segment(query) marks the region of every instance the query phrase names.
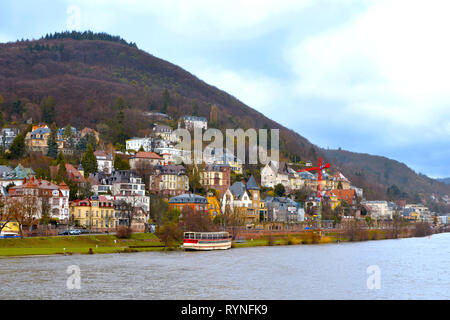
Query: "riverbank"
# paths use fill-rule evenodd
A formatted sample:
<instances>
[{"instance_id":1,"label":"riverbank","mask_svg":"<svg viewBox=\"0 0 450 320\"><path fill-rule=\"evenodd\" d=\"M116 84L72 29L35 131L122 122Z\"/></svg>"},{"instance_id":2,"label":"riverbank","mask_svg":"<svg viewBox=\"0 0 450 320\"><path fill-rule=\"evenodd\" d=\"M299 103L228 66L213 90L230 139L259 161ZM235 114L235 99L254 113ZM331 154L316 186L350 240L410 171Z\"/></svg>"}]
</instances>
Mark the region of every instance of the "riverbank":
<instances>
[{"instance_id":1,"label":"riverbank","mask_svg":"<svg viewBox=\"0 0 450 320\"><path fill-rule=\"evenodd\" d=\"M410 232L404 232L400 233L396 236L392 234L391 230L373 229L366 229L362 230L357 230L354 232L324 232L321 237L317 232L311 231L278 233L270 234L246 236L246 240L242 241L234 241L231 246L234 248L252 247L263 246L277 246L309 244L323 244L347 242L356 242L378 240L398 239L403 238L421 237L430 235L432 234L416 235Z\"/></svg>"},{"instance_id":2,"label":"riverbank","mask_svg":"<svg viewBox=\"0 0 450 320\"><path fill-rule=\"evenodd\" d=\"M62 236L21 238L9 239L0 239L0 257L25 256L32 256L86 254L117 253L145 252L150 251L170 251L181 250L180 243L176 243L171 247L165 247L163 242L153 233L133 233L129 239L120 239L113 235L94 235ZM267 246L303 245L314 244L325 244L345 242L356 242L363 241L392 239L386 230L372 229L362 238L355 238L335 232L329 232L324 234L320 237L318 233L313 231L305 232L291 232L280 234L266 235L255 238L248 238L243 241L232 241L232 248L241 248ZM413 236L402 235L398 238L409 238Z\"/></svg>"},{"instance_id":3,"label":"riverbank","mask_svg":"<svg viewBox=\"0 0 450 320\"><path fill-rule=\"evenodd\" d=\"M119 239L114 235L89 235L67 236L38 237L7 239L0 239L0 257L15 256L40 255L59 255L110 253L120 253L150 251L161 251L165 249L163 243L153 233L133 233L129 239Z\"/></svg>"}]
</instances>

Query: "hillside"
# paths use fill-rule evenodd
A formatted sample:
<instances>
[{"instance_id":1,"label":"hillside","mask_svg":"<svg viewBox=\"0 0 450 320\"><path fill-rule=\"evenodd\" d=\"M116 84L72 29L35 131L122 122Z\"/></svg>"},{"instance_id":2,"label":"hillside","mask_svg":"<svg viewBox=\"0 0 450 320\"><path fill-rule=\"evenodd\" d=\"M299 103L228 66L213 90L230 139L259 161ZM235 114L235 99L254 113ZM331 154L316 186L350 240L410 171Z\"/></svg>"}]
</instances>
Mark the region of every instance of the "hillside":
<instances>
[{"instance_id":1,"label":"hillside","mask_svg":"<svg viewBox=\"0 0 450 320\"><path fill-rule=\"evenodd\" d=\"M380 198L386 196L386 186L396 185L402 192L406 192L411 200L417 200L417 194L429 195L433 193L436 194L448 194L450 189L448 185L426 176L415 172L403 163L384 157L360 153L356 153L343 150L329 150L323 149L326 158L338 168L347 173L347 177L355 184L364 186L368 181L371 186L371 192L375 193L367 196L373 198Z\"/></svg>"},{"instance_id":2,"label":"hillside","mask_svg":"<svg viewBox=\"0 0 450 320\"><path fill-rule=\"evenodd\" d=\"M123 41L81 40L65 37L49 39L0 44L0 93L5 101L1 109L6 120L21 123L30 118L36 123L42 120L39 104L48 96L52 96L56 104L56 124L61 127L69 123L79 128L86 126L95 128L102 133L115 114L114 103L119 96L123 97L127 105L125 121L126 135L130 137L145 134L150 130L151 122L142 114L147 111L167 109L167 113L174 118L187 114L197 114L208 119L212 104L217 104L220 116L213 125L220 128L280 128L282 158L289 159L316 160L319 155L323 155L334 165L338 167L356 184L365 187L368 198L384 198L388 187L394 184L412 196L417 193L450 193L450 187L414 173L402 163L384 158L342 151L322 150L295 132L269 119L225 92L202 81L193 75L177 66L138 49L135 44L128 44Z\"/></svg>"},{"instance_id":3,"label":"hillside","mask_svg":"<svg viewBox=\"0 0 450 320\"><path fill-rule=\"evenodd\" d=\"M69 123L77 127L87 126L96 127L107 120L111 113L113 104L118 96L122 96L129 107L127 114L129 136L141 134L139 130L145 129L149 123L143 122L142 111L158 110L162 108L164 99L163 95L165 88L171 94L167 112L175 118L182 115L194 113L197 108L198 115L209 118L211 104L216 104L221 112L217 126L227 128L260 128L264 126L272 128L279 128L287 150L295 150L300 154L311 157L311 143L306 139L269 119L225 92L207 84L179 67L151 55L134 47L109 41L89 40L57 39L51 40L26 41L0 45L0 94L11 103L19 99L33 103L25 112L25 117L32 117L34 121L41 120L38 106L41 100L47 96L52 96L57 106L56 121L59 127Z\"/></svg>"},{"instance_id":4,"label":"hillside","mask_svg":"<svg viewBox=\"0 0 450 320\"><path fill-rule=\"evenodd\" d=\"M437 179L437 180L444 183L448 185L450 185L450 177L446 178Z\"/></svg>"}]
</instances>

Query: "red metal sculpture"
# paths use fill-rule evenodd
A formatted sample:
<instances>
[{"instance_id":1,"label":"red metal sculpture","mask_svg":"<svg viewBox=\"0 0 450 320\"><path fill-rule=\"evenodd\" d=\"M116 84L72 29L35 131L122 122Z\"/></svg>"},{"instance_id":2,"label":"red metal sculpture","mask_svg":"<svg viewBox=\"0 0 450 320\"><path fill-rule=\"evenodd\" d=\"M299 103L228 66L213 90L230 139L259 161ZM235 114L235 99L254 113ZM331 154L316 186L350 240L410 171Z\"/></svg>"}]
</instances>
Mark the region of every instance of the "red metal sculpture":
<instances>
[{"instance_id":1,"label":"red metal sculpture","mask_svg":"<svg viewBox=\"0 0 450 320\"><path fill-rule=\"evenodd\" d=\"M309 171L318 171L318 180L317 193L317 197L319 202L318 209L318 214L317 212L319 226L320 228L321 222L321 215L322 195L322 179L323 175L322 170L327 169L325 168L330 168L330 164L328 163L323 164L323 159L319 156L318 162L318 166L316 167L307 168L299 170L296 172Z\"/></svg>"}]
</instances>

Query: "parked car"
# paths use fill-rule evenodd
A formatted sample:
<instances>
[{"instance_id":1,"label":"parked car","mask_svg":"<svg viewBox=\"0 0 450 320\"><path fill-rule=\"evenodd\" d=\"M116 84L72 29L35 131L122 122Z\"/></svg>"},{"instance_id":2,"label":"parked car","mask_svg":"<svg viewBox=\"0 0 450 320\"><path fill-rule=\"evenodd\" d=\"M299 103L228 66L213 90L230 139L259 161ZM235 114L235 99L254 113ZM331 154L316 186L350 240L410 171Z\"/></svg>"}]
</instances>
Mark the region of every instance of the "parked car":
<instances>
[{"instance_id":1,"label":"parked car","mask_svg":"<svg viewBox=\"0 0 450 320\"><path fill-rule=\"evenodd\" d=\"M59 232L58 235L69 235L69 230L63 230Z\"/></svg>"},{"instance_id":2,"label":"parked car","mask_svg":"<svg viewBox=\"0 0 450 320\"><path fill-rule=\"evenodd\" d=\"M69 233L71 235L79 235L81 234L81 230L75 229L74 230L70 230Z\"/></svg>"},{"instance_id":3,"label":"parked car","mask_svg":"<svg viewBox=\"0 0 450 320\"><path fill-rule=\"evenodd\" d=\"M90 233L89 229L82 229L80 230L82 234L86 234Z\"/></svg>"}]
</instances>

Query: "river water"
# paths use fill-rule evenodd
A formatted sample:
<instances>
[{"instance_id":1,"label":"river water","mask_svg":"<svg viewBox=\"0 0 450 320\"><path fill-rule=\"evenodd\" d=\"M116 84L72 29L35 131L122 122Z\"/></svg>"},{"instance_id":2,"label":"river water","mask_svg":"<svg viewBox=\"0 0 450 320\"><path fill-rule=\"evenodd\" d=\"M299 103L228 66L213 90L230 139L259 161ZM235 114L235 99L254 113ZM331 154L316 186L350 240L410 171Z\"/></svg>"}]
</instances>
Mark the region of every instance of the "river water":
<instances>
[{"instance_id":1,"label":"river water","mask_svg":"<svg viewBox=\"0 0 450 320\"><path fill-rule=\"evenodd\" d=\"M450 232L422 238L415 238L321 245L306 245L244 248L210 252L160 252L7 258L0 258L0 299L450 299ZM68 277L67 268L74 264L80 268L80 289L68 289L67 284ZM367 286L368 278L378 276L380 287ZM380 272L373 273L373 268Z\"/></svg>"}]
</instances>

